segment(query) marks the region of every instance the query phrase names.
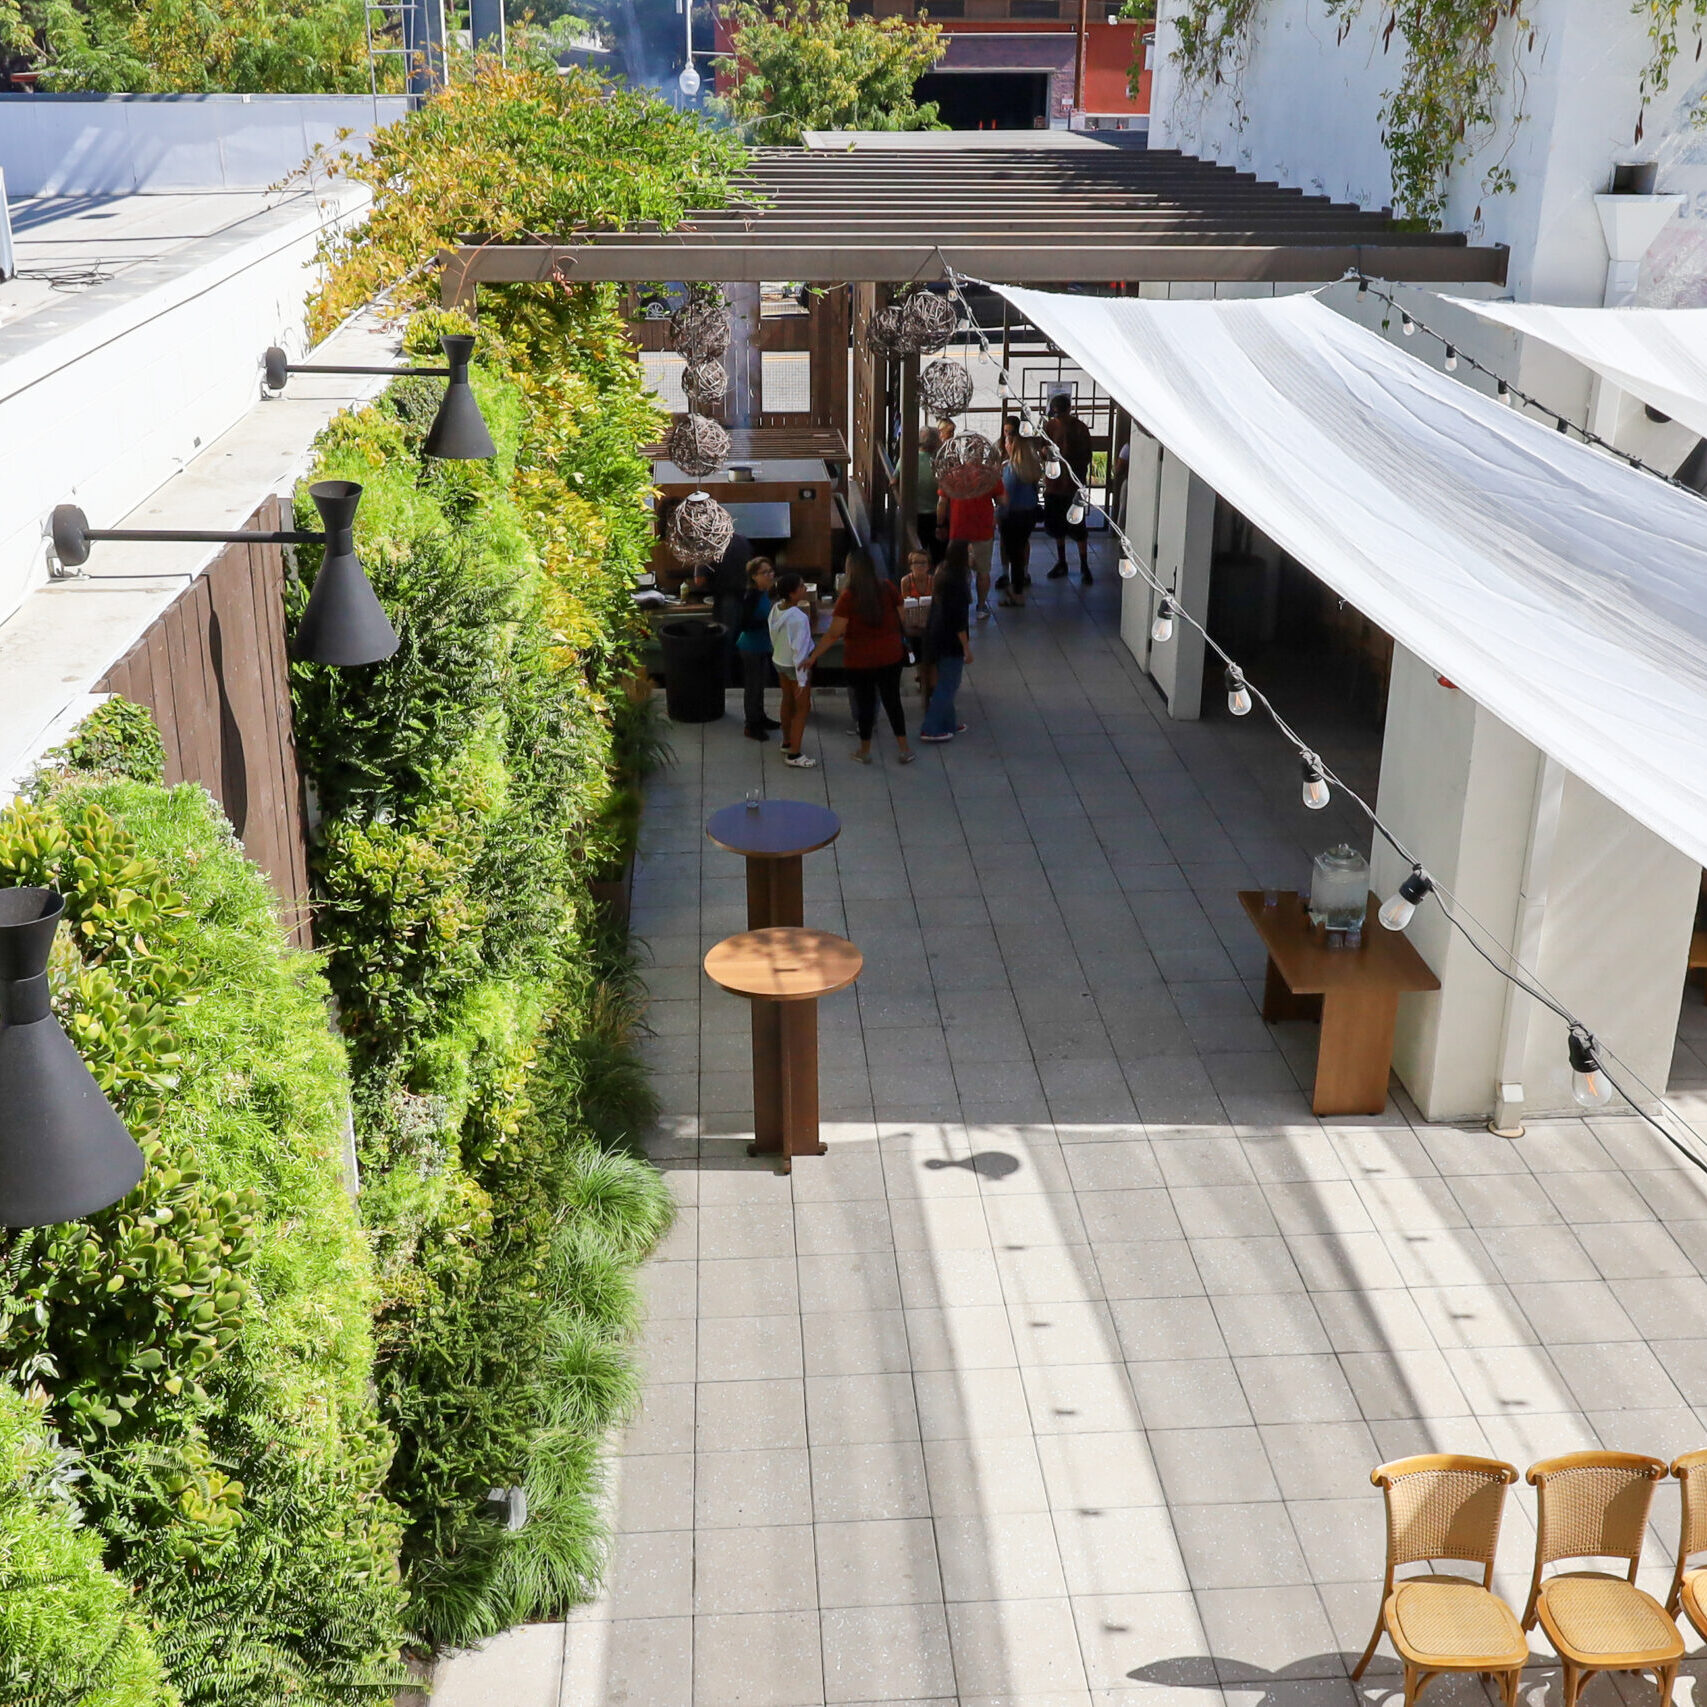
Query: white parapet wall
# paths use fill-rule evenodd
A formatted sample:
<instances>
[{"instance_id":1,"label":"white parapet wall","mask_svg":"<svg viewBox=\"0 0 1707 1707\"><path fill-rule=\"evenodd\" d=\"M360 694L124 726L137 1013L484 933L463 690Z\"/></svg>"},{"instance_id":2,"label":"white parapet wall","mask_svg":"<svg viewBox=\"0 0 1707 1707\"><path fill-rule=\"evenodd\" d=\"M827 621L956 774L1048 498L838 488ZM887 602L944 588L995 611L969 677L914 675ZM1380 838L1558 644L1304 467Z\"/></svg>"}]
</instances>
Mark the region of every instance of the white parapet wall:
<instances>
[{"instance_id":1,"label":"white parapet wall","mask_svg":"<svg viewBox=\"0 0 1707 1707\"><path fill-rule=\"evenodd\" d=\"M0 95L0 165L11 197L109 196L180 191L265 189L294 174L315 151L359 148L376 128L404 115L407 97L351 95Z\"/></svg>"},{"instance_id":2,"label":"white parapet wall","mask_svg":"<svg viewBox=\"0 0 1707 1707\"><path fill-rule=\"evenodd\" d=\"M0 486L0 622L46 579L45 524L55 504L78 503L98 528L133 510L260 403L261 352L275 343L298 355L304 348L304 304L319 276L318 250L327 233L363 216L370 197L365 187L343 183L268 199L224 226L204 209L210 232L80 293L64 294L24 317L0 326L0 443L5 446L6 479ZM185 198L184 219L196 215L195 198Z\"/></svg>"}]
</instances>

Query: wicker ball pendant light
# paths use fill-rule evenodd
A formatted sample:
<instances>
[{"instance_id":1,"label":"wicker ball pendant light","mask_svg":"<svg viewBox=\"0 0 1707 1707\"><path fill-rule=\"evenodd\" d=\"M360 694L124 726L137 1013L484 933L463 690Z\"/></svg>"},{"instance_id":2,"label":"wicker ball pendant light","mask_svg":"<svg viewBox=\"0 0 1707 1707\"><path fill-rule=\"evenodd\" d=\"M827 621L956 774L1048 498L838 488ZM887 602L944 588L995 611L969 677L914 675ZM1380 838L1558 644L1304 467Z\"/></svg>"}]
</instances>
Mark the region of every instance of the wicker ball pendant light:
<instances>
[{"instance_id":1,"label":"wicker ball pendant light","mask_svg":"<svg viewBox=\"0 0 1707 1707\"><path fill-rule=\"evenodd\" d=\"M691 413L678 419L667 434L664 446L667 458L691 478L702 478L720 468L729 456L731 445L729 433L721 424L703 415Z\"/></svg>"},{"instance_id":2,"label":"wicker ball pendant light","mask_svg":"<svg viewBox=\"0 0 1707 1707\"><path fill-rule=\"evenodd\" d=\"M666 533L666 544L677 561L688 567L697 567L717 562L728 547L735 533L734 521L728 510L703 491L695 491L680 501L670 518Z\"/></svg>"},{"instance_id":3,"label":"wicker ball pendant light","mask_svg":"<svg viewBox=\"0 0 1707 1707\"><path fill-rule=\"evenodd\" d=\"M710 358L696 361L688 361L682 370L681 383L692 412L704 414L703 404L719 402L726 394L728 387L728 374L722 362Z\"/></svg>"},{"instance_id":4,"label":"wicker ball pendant light","mask_svg":"<svg viewBox=\"0 0 1707 1707\"><path fill-rule=\"evenodd\" d=\"M673 348L692 363L721 357L729 347L732 335L732 325L729 311L720 297L695 297L675 311L670 317L670 338Z\"/></svg>"},{"instance_id":5,"label":"wicker ball pendant light","mask_svg":"<svg viewBox=\"0 0 1707 1707\"><path fill-rule=\"evenodd\" d=\"M922 290L908 299L903 310L902 333L908 350L914 353L928 353L942 349L949 341L958 326L958 312L953 302L946 296Z\"/></svg>"},{"instance_id":6,"label":"wicker ball pendant light","mask_svg":"<svg viewBox=\"0 0 1707 1707\"><path fill-rule=\"evenodd\" d=\"M953 499L968 499L992 494L1000 484L1004 458L1000 449L983 435L973 432L957 434L938 450L933 461L933 469L939 489Z\"/></svg>"},{"instance_id":7,"label":"wicker ball pendant light","mask_svg":"<svg viewBox=\"0 0 1707 1707\"><path fill-rule=\"evenodd\" d=\"M875 313L867 323L865 337L868 350L880 356L891 357L907 353L902 306L892 305Z\"/></svg>"},{"instance_id":8,"label":"wicker ball pendant light","mask_svg":"<svg viewBox=\"0 0 1707 1707\"><path fill-rule=\"evenodd\" d=\"M969 370L959 363L943 358L930 363L920 371L918 391L922 406L932 415L940 418L959 414L969 407L973 398L973 381Z\"/></svg>"}]
</instances>

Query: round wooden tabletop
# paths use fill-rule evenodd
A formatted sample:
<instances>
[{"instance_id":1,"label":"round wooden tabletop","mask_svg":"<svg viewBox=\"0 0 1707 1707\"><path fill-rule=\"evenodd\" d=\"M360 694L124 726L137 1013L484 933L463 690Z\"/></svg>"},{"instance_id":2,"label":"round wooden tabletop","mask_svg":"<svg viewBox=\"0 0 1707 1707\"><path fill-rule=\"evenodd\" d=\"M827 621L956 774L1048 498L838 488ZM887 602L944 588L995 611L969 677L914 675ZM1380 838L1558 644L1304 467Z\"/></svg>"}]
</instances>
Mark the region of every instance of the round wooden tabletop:
<instances>
[{"instance_id":1,"label":"round wooden tabletop","mask_svg":"<svg viewBox=\"0 0 1707 1707\"><path fill-rule=\"evenodd\" d=\"M815 999L845 988L857 979L863 966L863 955L850 942L831 933L802 927L775 927L735 934L713 947L705 957L704 970L713 981L734 994L782 1001Z\"/></svg>"},{"instance_id":2,"label":"round wooden tabletop","mask_svg":"<svg viewBox=\"0 0 1707 1707\"><path fill-rule=\"evenodd\" d=\"M785 799L767 799L752 807L742 802L719 810L707 821L707 837L724 850L749 857L768 858L796 857L825 847L841 833L839 816L827 808L807 802Z\"/></svg>"}]
</instances>

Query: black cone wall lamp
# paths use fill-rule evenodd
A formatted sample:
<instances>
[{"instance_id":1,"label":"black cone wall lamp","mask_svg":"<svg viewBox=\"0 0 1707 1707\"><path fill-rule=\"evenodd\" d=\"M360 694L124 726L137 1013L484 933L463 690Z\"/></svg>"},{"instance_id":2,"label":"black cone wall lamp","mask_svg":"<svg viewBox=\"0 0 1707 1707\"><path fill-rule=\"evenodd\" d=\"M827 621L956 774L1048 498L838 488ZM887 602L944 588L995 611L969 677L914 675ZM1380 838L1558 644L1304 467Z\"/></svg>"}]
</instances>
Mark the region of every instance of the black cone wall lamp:
<instances>
[{"instance_id":1,"label":"black cone wall lamp","mask_svg":"<svg viewBox=\"0 0 1707 1707\"><path fill-rule=\"evenodd\" d=\"M292 656L303 661L346 667L377 663L395 654L400 641L363 571L354 548L353 523L363 488L348 481L323 481L308 488L324 525L324 532L243 530L238 532L140 529L90 529L84 512L74 504L55 507L50 524L53 548L61 566L74 571L87 561L92 543L103 541L146 542L322 544L325 556L291 645Z\"/></svg>"},{"instance_id":2,"label":"black cone wall lamp","mask_svg":"<svg viewBox=\"0 0 1707 1707\"><path fill-rule=\"evenodd\" d=\"M451 334L439 339L449 365L439 368L359 366L334 364L290 363L284 350L273 346L263 354L264 384L272 391L283 390L291 373L345 374L387 376L442 377L450 381L422 448L426 456L451 460L484 460L497 454L467 377L476 339L467 334Z\"/></svg>"},{"instance_id":3,"label":"black cone wall lamp","mask_svg":"<svg viewBox=\"0 0 1707 1707\"><path fill-rule=\"evenodd\" d=\"M25 1228L79 1219L119 1201L137 1185L144 1171L144 1157L51 1011L46 971L54 937L64 909L64 898L52 889L31 886L0 889L0 1227Z\"/></svg>"}]
</instances>

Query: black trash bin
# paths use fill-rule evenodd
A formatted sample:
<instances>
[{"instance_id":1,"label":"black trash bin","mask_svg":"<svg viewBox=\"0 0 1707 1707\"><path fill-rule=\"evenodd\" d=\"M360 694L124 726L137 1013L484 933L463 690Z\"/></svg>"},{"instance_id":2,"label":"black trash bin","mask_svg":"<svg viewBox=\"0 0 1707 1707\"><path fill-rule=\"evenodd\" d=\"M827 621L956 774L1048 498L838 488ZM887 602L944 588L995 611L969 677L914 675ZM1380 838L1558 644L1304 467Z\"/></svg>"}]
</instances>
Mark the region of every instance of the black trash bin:
<instances>
[{"instance_id":1,"label":"black trash bin","mask_svg":"<svg viewBox=\"0 0 1707 1707\"><path fill-rule=\"evenodd\" d=\"M724 715L724 627L721 623L683 620L663 624L658 633L663 656L668 717L673 721L696 724L719 719Z\"/></svg>"}]
</instances>

